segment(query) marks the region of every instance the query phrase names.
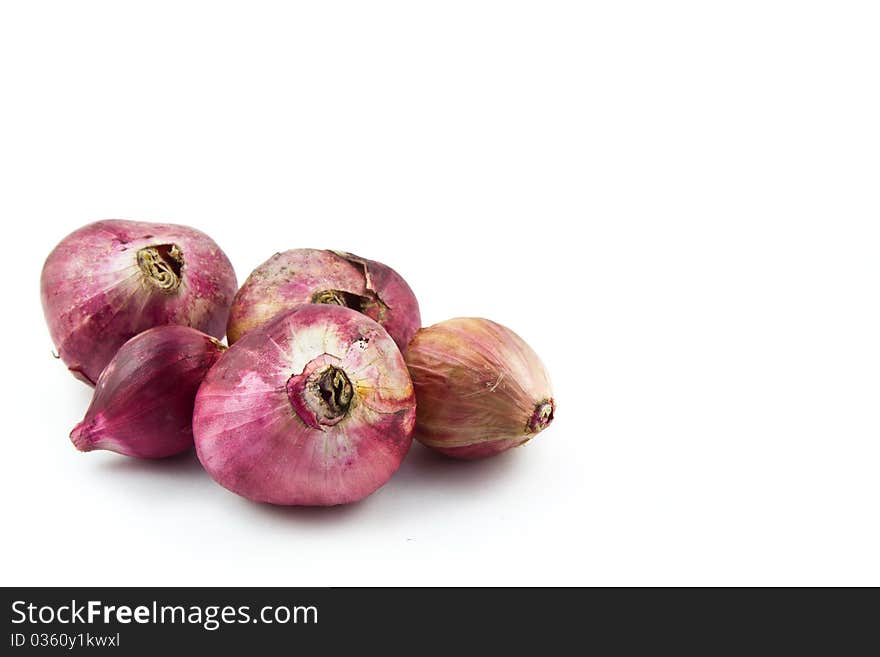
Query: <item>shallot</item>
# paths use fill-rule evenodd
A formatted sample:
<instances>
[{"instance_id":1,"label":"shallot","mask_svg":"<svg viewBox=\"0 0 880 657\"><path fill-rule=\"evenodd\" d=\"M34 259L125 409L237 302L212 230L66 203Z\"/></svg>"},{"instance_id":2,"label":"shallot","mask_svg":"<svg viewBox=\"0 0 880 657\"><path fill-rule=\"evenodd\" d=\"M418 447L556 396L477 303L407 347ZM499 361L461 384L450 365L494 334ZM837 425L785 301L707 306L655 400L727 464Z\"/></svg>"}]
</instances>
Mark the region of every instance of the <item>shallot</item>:
<instances>
[{"instance_id":1,"label":"shallot","mask_svg":"<svg viewBox=\"0 0 880 657\"><path fill-rule=\"evenodd\" d=\"M420 330L410 344L405 355L418 401L415 438L428 447L454 458L475 459L490 456L525 443L547 427L554 419L555 405L547 372L534 351L513 331L490 320L478 318L455 318Z\"/></svg>"},{"instance_id":2,"label":"shallot","mask_svg":"<svg viewBox=\"0 0 880 657\"><path fill-rule=\"evenodd\" d=\"M207 374L197 394L193 422L197 454L204 467L219 484L251 500L282 505L336 505L360 500L382 486L397 469L411 445L416 401L404 359L386 329L365 315L342 306L303 304L244 334Z\"/></svg>"},{"instance_id":3,"label":"shallot","mask_svg":"<svg viewBox=\"0 0 880 657\"><path fill-rule=\"evenodd\" d=\"M192 448L192 416L196 392L204 376L226 348L214 338L189 327L167 325L147 330L126 342L103 371L98 379L92 402L84 418L71 433L71 440L80 451L104 449L139 458L165 458Z\"/></svg>"},{"instance_id":4,"label":"shallot","mask_svg":"<svg viewBox=\"0 0 880 657\"><path fill-rule=\"evenodd\" d=\"M121 220L109 220L88 224L65 237L48 256L41 275L41 298L50 333L60 357L76 377L94 386L103 369L126 340L149 328L169 324L189 326L221 339L224 334L229 308L236 290L237 282L231 263L214 241L202 232L185 226Z\"/></svg>"},{"instance_id":5,"label":"shallot","mask_svg":"<svg viewBox=\"0 0 880 657\"><path fill-rule=\"evenodd\" d=\"M227 333L231 345L248 331L262 324L280 312L302 303L330 304L348 307L368 316L383 325L402 351L421 325L419 305L411 289L399 274L386 265L345 252L313 249L295 249L276 254L253 271L236 295L230 312Z\"/></svg>"}]
</instances>

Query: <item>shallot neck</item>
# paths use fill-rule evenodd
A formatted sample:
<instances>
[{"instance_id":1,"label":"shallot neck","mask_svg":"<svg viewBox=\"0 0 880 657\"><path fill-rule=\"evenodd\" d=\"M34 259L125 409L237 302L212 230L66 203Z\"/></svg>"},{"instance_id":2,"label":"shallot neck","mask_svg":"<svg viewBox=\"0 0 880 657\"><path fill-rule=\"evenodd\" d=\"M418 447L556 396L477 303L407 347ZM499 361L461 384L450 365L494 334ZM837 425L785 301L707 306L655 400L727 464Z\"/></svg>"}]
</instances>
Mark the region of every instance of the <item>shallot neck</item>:
<instances>
[{"instance_id":1,"label":"shallot neck","mask_svg":"<svg viewBox=\"0 0 880 657\"><path fill-rule=\"evenodd\" d=\"M328 411L326 415L331 418L339 417L347 411L353 395L353 388L344 371L331 365L318 376L315 385L322 400Z\"/></svg>"},{"instance_id":2,"label":"shallot neck","mask_svg":"<svg viewBox=\"0 0 880 657\"><path fill-rule=\"evenodd\" d=\"M311 303L318 304L329 304L343 306L355 310L372 318L377 321L384 319L388 307L384 303L376 294L368 289L366 295L357 294L343 290L335 289L318 290L311 296Z\"/></svg>"},{"instance_id":3,"label":"shallot neck","mask_svg":"<svg viewBox=\"0 0 880 657\"><path fill-rule=\"evenodd\" d=\"M309 363L301 374L289 377L286 388L288 397L294 409L305 424L317 429L334 425L344 418L348 412L354 396L354 387L343 369L327 362L332 358L325 355Z\"/></svg>"},{"instance_id":4,"label":"shallot neck","mask_svg":"<svg viewBox=\"0 0 880 657\"><path fill-rule=\"evenodd\" d=\"M176 244L160 244L140 249L137 253L137 259L139 267L147 280L161 290L169 293L175 291L180 284L182 270L184 262L182 252Z\"/></svg>"},{"instance_id":5,"label":"shallot neck","mask_svg":"<svg viewBox=\"0 0 880 657\"><path fill-rule=\"evenodd\" d=\"M553 419L555 410L555 404L553 399L548 399L540 402L536 405L529 422L529 429L531 433L537 433L549 426Z\"/></svg>"}]
</instances>

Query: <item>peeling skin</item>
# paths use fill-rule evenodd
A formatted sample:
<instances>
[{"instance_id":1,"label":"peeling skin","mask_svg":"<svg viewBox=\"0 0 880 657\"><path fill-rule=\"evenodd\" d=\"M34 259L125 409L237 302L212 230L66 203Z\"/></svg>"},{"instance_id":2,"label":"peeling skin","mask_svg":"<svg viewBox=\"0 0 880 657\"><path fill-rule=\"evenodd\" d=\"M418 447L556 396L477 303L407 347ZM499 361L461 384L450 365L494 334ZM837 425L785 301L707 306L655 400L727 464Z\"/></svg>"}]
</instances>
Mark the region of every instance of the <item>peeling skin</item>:
<instances>
[{"instance_id":1,"label":"peeling skin","mask_svg":"<svg viewBox=\"0 0 880 657\"><path fill-rule=\"evenodd\" d=\"M360 295L340 290L321 290L316 292L311 296L310 303L336 305L347 307L366 315L380 323L387 320L389 309L373 290L367 290L368 295Z\"/></svg>"},{"instance_id":2,"label":"peeling skin","mask_svg":"<svg viewBox=\"0 0 880 657\"><path fill-rule=\"evenodd\" d=\"M231 264L219 247L205 234L186 226L117 220L91 223L64 238L46 259L41 276L41 300L52 339L61 358L75 376L93 385L103 369L126 340L154 326L169 324L190 326L219 339L223 338L228 312L238 284Z\"/></svg>"},{"instance_id":3,"label":"peeling skin","mask_svg":"<svg viewBox=\"0 0 880 657\"><path fill-rule=\"evenodd\" d=\"M415 416L415 397L404 359L388 334L379 324L357 312L342 306L303 304L253 330L232 345L204 380L196 399L193 426L198 457L211 476L224 487L251 500L286 505L336 505L360 500L377 489L395 472L410 447Z\"/></svg>"},{"instance_id":4,"label":"peeling skin","mask_svg":"<svg viewBox=\"0 0 880 657\"><path fill-rule=\"evenodd\" d=\"M303 303L321 303L347 307L366 315L379 323L389 332L399 348L404 349L421 325L418 302L406 282L392 269L378 262L367 260L346 252L309 249L297 249L276 254L253 271L237 294L230 312L227 334L231 344L249 331L261 325L282 311Z\"/></svg>"},{"instance_id":5,"label":"peeling skin","mask_svg":"<svg viewBox=\"0 0 880 657\"><path fill-rule=\"evenodd\" d=\"M469 459L484 458L524 444L551 424L556 411L548 374L536 354L518 335L498 324L481 318L457 318L420 330L412 341L405 355L418 400L415 438L436 451L456 458Z\"/></svg>"},{"instance_id":6,"label":"peeling skin","mask_svg":"<svg viewBox=\"0 0 880 657\"><path fill-rule=\"evenodd\" d=\"M374 269L388 269L383 265L367 260L350 253L341 251L332 251L335 255L343 259L359 270L364 279L365 295L358 298L355 305L344 304L347 306L371 317L381 324L387 321L390 308L380 297L379 293L374 284L372 273ZM403 349L410 340L406 340L400 348ZM420 328L420 320L415 329Z\"/></svg>"}]
</instances>

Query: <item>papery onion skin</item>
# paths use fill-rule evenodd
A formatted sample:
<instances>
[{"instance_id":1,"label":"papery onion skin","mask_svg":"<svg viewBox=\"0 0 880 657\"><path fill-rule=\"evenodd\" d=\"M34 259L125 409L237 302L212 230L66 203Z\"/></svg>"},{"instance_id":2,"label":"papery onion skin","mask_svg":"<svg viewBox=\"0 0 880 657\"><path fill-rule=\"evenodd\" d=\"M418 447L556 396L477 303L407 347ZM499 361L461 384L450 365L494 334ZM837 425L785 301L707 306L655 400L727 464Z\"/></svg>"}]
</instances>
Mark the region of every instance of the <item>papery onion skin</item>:
<instances>
[{"instance_id":1,"label":"papery onion skin","mask_svg":"<svg viewBox=\"0 0 880 657\"><path fill-rule=\"evenodd\" d=\"M193 423L197 454L204 467L219 484L250 500L281 505L335 505L358 501L376 490L391 477L410 448L415 414L415 398L404 359L386 330L365 315L342 306L303 304L248 332L235 343L206 377L197 395Z\"/></svg>"},{"instance_id":2,"label":"papery onion skin","mask_svg":"<svg viewBox=\"0 0 880 657\"><path fill-rule=\"evenodd\" d=\"M490 320L479 318L455 318L420 330L411 342L405 354L418 402L415 438L426 446L451 457L470 460L488 457L526 443L550 424L555 413L555 404L547 371L534 351L513 331Z\"/></svg>"},{"instance_id":3,"label":"papery onion skin","mask_svg":"<svg viewBox=\"0 0 880 657\"><path fill-rule=\"evenodd\" d=\"M322 303L346 306L365 314L384 326L402 351L421 326L421 320L418 302L413 292L401 276L388 266L346 252L312 249L295 249L276 254L254 270L237 293L230 312L227 334L231 345L248 331L264 323L283 310L288 310L302 303Z\"/></svg>"},{"instance_id":4,"label":"papery onion skin","mask_svg":"<svg viewBox=\"0 0 880 657\"><path fill-rule=\"evenodd\" d=\"M210 368L226 348L214 338L197 330L182 326L166 325L145 331L126 342L100 375L91 404L84 418L71 433L71 440L81 452L103 449L138 458L164 458L184 452L193 446L192 425L193 406L198 387Z\"/></svg>"},{"instance_id":5,"label":"papery onion skin","mask_svg":"<svg viewBox=\"0 0 880 657\"><path fill-rule=\"evenodd\" d=\"M229 309L237 287L236 277L230 261L216 243L202 232L185 226L125 220L106 220L87 225L65 237L48 256L41 274L41 296L45 317L59 356L77 378L93 386L103 369L126 340L149 328L169 324L189 326L219 339L223 338Z\"/></svg>"}]
</instances>

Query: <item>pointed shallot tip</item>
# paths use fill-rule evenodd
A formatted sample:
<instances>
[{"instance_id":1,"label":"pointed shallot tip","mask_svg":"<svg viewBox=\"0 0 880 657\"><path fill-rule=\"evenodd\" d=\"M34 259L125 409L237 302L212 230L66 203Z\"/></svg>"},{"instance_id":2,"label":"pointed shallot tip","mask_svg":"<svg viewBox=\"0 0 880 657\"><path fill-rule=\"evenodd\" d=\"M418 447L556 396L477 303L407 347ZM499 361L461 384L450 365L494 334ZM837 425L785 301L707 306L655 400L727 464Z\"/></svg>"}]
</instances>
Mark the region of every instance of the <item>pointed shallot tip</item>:
<instances>
[{"instance_id":1,"label":"pointed shallot tip","mask_svg":"<svg viewBox=\"0 0 880 657\"><path fill-rule=\"evenodd\" d=\"M91 439L91 430L94 424L94 420L83 420L76 425L70 434L70 438L75 448L82 452L88 452L94 449Z\"/></svg>"},{"instance_id":2,"label":"pointed shallot tip","mask_svg":"<svg viewBox=\"0 0 880 657\"><path fill-rule=\"evenodd\" d=\"M553 399L548 399L537 404L529 422L529 430L533 433L538 433L548 427L553 422L555 411L555 403Z\"/></svg>"}]
</instances>

